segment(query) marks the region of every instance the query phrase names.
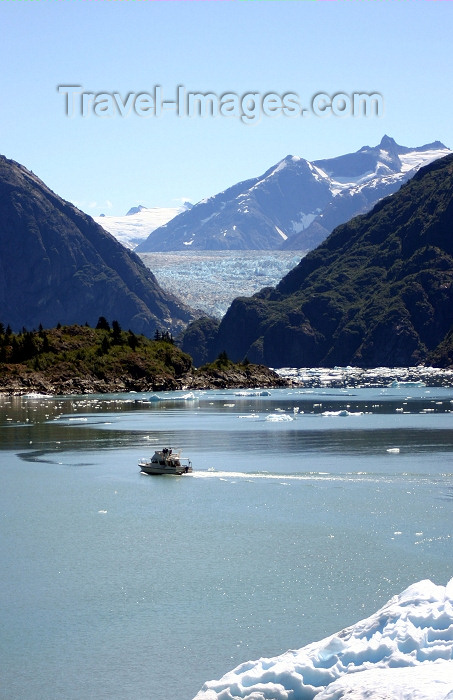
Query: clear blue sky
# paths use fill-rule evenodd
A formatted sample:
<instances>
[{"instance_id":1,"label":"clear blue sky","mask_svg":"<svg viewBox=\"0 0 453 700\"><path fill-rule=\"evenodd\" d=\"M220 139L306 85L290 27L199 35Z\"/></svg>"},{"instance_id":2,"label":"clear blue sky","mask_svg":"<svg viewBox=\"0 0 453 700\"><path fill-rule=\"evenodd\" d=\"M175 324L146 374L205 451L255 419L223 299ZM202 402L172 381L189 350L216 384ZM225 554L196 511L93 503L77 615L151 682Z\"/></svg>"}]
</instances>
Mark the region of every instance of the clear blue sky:
<instances>
[{"instance_id":1,"label":"clear blue sky","mask_svg":"<svg viewBox=\"0 0 453 700\"><path fill-rule=\"evenodd\" d=\"M357 150L363 145L376 145L385 132L404 145L418 145L438 139L453 148L452 32L453 28L453 2L405 1L363 2L97 2L43 1L31 2L0 2L1 45L0 110L0 153L21 162L42 178L53 190L91 214L124 214L132 205L174 206L183 198L195 202L244 179L260 174L289 153L315 160ZM65 99L56 89L58 85L79 84L88 92L151 93L160 84L167 99L172 99L179 84L194 92L224 92L297 93L305 103L316 93L380 92L385 106L382 118L324 117L262 117L258 124L246 125L238 118L179 118L169 112L158 118L77 116L71 119L65 116Z\"/></svg>"}]
</instances>

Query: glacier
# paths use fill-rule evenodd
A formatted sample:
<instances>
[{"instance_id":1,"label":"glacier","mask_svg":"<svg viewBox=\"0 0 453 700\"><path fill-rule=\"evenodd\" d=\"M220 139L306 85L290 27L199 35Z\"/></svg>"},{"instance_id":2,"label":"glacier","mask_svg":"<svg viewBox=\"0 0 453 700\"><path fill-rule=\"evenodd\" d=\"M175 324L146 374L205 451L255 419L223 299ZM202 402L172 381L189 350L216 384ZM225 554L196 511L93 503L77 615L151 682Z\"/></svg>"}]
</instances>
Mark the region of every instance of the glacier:
<instances>
[{"instance_id":1,"label":"glacier","mask_svg":"<svg viewBox=\"0 0 453 700\"><path fill-rule=\"evenodd\" d=\"M274 286L294 267L300 262L305 252L285 251L219 251L185 250L172 252L143 253L139 254L145 265L151 269L162 288L185 300L188 305L216 318L220 318L225 314L233 299L239 296L250 296L266 286Z\"/></svg>"},{"instance_id":2,"label":"glacier","mask_svg":"<svg viewBox=\"0 0 453 700\"><path fill-rule=\"evenodd\" d=\"M423 580L410 586L370 616L318 642L312 643L298 650L290 650L276 657L244 662L219 679L206 682L193 700L313 700L440 700L453 700L453 577L446 586L435 584L429 580Z\"/></svg>"},{"instance_id":3,"label":"glacier","mask_svg":"<svg viewBox=\"0 0 453 700\"><path fill-rule=\"evenodd\" d=\"M101 215L92 218L127 248L133 249L150 235L153 231L167 223L179 214L187 210L192 206L188 203L177 207L156 207L150 208L139 205L130 209L128 213L124 216Z\"/></svg>"}]
</instances>

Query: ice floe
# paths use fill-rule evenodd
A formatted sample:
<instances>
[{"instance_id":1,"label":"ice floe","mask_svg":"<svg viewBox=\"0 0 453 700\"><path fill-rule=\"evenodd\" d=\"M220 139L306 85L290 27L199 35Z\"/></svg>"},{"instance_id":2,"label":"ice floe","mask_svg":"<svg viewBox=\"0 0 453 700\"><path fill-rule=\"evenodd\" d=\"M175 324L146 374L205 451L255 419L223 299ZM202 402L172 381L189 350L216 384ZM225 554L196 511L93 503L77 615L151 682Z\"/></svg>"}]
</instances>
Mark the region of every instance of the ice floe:
<instances>
[{"instance_id":1,"label":"ice floe","mask_svg":"<svg viewBox=\"0 0 453 700\"><path fill-rule=\"evenodd\" d=\"M453 578L446 586L437 585L426 579L410 586L399 595L395 596L375 613L351 626L318 642L312 643L298 650L292 650L273 658L263 658L243 663L217 680L208 681L193 700L313 700L366 700L453 700Z\"/></svg>"},{"instance_id":2,"label":"ice floe","mask_svg":"<svg viewBox=\"0 0 453 700\"><path fill-rule=\"evenodd\" d=\"M275 414L270 414L266 416L265 420L268 422L290 422L294 420L294 417L287 414L281 413L273 413Z\"/></svg>"},{"instance_id":3,"label":"ice floe","mask_svg":"<svg viewBox=\"0 0 453 700\"><path fill-rule=\"evenodd\" d=\"M338 417L359 416L363 415L363 411L350 412L350 411L346 409L342 409L342 410L335 411L331 411L327 410L323 412L322 413L321 415L325 417Z\"/></svg>"},{"instance_id":4,"label":"ice floe","mask_svg":"<svg viewBox=\"0 0 453 700\"><path fill-rule=\"evenodd\" d=\"M372 387L384 387L398 389L423 388L431 386L451 386L453 382L453 370L422 366L403 368L380 367L371 369L347 366L348 367L322 368L294 368L286 367L275 370L279 375L292 381L293 385L308 388L318 387L325 388L329 387L334 388L353 387L357 388Z\"/></svg>"}]
</instances>

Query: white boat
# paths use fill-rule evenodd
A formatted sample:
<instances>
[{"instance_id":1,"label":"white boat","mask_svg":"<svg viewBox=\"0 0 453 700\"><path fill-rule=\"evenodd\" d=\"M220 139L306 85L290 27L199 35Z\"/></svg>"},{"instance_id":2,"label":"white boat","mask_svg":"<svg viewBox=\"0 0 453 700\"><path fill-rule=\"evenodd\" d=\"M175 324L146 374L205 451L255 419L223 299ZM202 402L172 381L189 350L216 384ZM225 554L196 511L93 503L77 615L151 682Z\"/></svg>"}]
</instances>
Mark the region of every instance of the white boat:
<instances>
[{"instance_id":1,"label":"white boat","mask_svg":"<svg viewBox=\"0 0 453 700\"><path fill-rule=\"evenodd\" d=\"M156 450L150 460L143 458L139 461L139 466L141 471L147 474L156 475L163 475L167 474L174 475L181 475L193 472L191 461L187 458L182 458L180 452L172 451L172 448L164 448L161 450Z\"/></svg>"}]
</instances>

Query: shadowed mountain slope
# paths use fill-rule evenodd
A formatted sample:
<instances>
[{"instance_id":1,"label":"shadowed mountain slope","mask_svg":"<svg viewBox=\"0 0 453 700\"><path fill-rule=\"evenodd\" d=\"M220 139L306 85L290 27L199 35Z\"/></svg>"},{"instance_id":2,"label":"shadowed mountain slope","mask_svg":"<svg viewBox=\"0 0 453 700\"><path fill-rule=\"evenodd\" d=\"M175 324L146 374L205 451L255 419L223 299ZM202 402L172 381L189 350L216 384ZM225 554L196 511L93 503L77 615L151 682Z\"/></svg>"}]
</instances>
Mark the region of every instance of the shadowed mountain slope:
<instances>
[{"instance_id":1,"label":"shadowed mountain slope","mask_svg":"<svg viewBox=\"0 0 453 700\"><path fill-rule=\"evenodd\" d=\"M91 218L55 194L38 177L19 164L0 155L0 320L14 329L37 327L41 323L45 328L58 324L87 323L94 325L100 315L117 320L124 327L146 335L152 335L157 327L178 330L192 318L191 310L175 297L163 291L152 274L135 254L127 250Z\"/></svg>"}]
</instances>

